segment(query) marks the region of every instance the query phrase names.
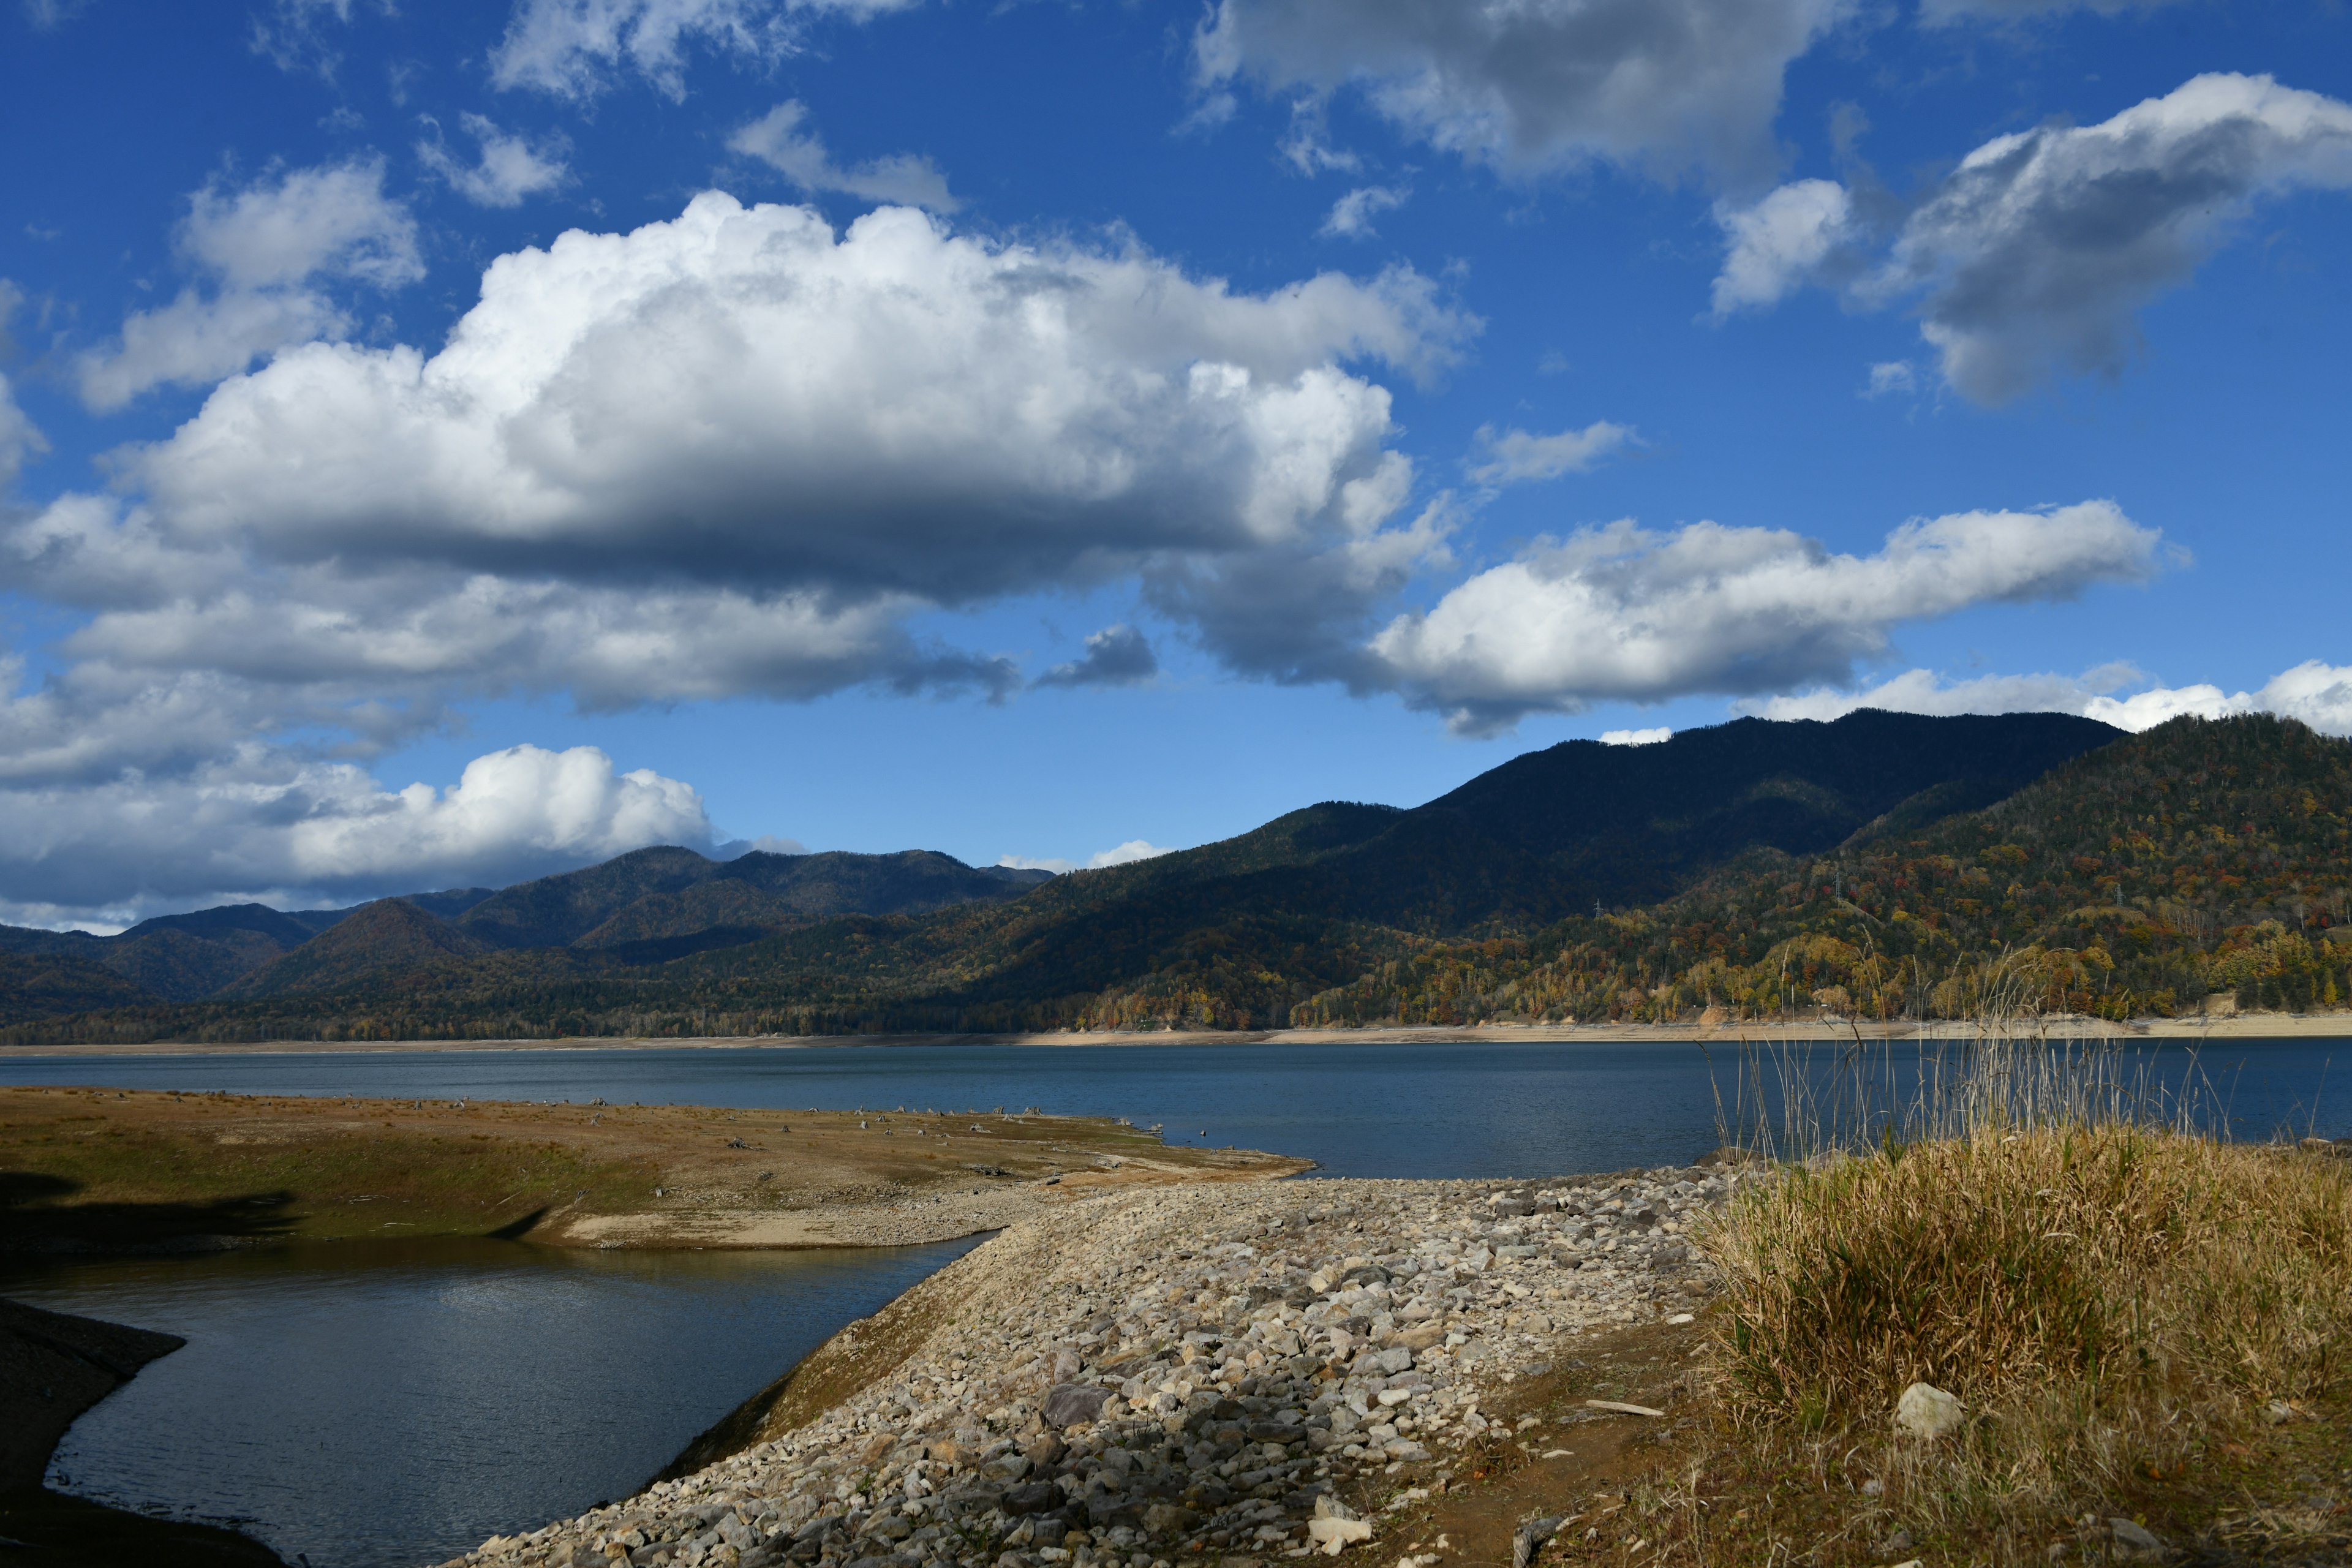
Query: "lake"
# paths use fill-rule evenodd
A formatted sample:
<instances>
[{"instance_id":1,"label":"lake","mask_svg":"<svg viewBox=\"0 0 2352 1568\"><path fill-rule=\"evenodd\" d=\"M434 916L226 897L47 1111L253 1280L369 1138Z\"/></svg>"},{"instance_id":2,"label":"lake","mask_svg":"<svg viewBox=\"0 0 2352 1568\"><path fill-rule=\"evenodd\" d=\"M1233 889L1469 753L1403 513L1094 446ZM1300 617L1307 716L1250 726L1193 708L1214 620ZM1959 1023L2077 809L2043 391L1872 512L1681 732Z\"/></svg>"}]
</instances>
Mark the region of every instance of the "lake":
<instances>
[{"instance_id":1,"label":"lake","mask_svg":"<svg viewBox=\"0 0 2352 1568\"><path fill-rule=\"evenodd\" d=\"M238 1523L287 1555L325 1568L425 1563L635 1489L699 1432L848 1320L869 1312L960 1251L961 1246L823 1254L582 1253L485 1241L313 1246L207 1257L79 1261L0 1282L18 1299L183 1334L191 1342L82 1419L58 1451L59 1485L105 1501ZM1716 1147L1741 1076L1737 1055L1686 1043L1489 1042L1431 1045L1368 1040L1303 1045L659 1048L0 1058L0 1083L417 1098L711 1104L742 1108L1015 1108L1129 1118L1177 1142L1264 1148L1317 1160L1322 1176L1504 1178L1691 1162ZM2333 1057L2352 1041L2231 1041L2205 1048L2137 1047L2127 1058L2164 1085L2195 1079L2237 1136L2352 1135L2351 1095L2328 1095ZM1825 1044L1798 1063L1815 1080L1841 1073L1842 1048ZM1897 1045L1882 1060L1906 1072L1917 1048Z\"/></svg>"},{"instance_id":2,"label":"lake","mask_svg":"<svg viewBox=\"0 0 2352 1568\"><path fill-rule=\"evenodd\" d=\"M106 1504L238 1527L295 1562L323 1568L403 1568L453 1557L493 1534L528 1528L638 1490L690 1441L848 1321L870 1313L976 1242L836 1252L596 1252L457 1239L280 1246L225 1254L78 1260L0 1275L0 1292L28 1303L177 1333L188 1341L80 1418L53 1457L51 1484Z\"/></svg>"}]
</instances>

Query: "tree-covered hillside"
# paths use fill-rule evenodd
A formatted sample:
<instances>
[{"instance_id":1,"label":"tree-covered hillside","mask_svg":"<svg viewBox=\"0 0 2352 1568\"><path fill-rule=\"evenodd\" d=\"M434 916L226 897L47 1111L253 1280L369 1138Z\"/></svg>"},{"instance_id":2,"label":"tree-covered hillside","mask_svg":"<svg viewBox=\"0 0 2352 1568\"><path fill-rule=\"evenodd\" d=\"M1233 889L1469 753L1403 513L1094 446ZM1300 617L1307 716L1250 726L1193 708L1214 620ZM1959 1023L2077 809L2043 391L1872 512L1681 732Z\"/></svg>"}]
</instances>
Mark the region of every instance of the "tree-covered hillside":
<instances>
[{"instance_id":1,"label":"tree-covered hillside","mask_svg":"<svg viewBox=\"0 0 2352 1568\"><path fill-rule=\"evenodd\" d=\"M2188 718L2078 758L2003 802L1918 828L1867 831L1827 855L1748 854L1682 895L1649 909L1568 921L1525 941L1426 944L1297 1008L1298 1023L1469 1022L1482 1018L1669 1019L1719 1007L1729 1017L1769 1017L1817 1008L1875 1018L1969 1015L1996 963L2028 981L2043 1008L2113 1017L2175 1015L2221 994L2246 1006L2298 1010L2352 999L2352 743L2322 737L2292 721L2257 716L2210 722Z\"/></svg>"}]
</instances>

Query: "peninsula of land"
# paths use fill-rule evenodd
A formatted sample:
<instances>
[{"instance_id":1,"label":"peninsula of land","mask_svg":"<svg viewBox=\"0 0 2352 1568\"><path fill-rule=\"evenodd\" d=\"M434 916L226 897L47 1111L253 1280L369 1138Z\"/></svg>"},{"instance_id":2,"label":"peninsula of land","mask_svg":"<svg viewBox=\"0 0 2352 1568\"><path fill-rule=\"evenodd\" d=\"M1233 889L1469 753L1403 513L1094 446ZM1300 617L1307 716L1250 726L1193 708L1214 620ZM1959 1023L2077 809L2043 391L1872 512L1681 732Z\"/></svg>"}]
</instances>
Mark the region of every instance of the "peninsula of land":
<instances>
[{"instance_id":1,"label":"peninsula of land","mask_svg":"<svg viewBox=\"0 0 2352 1568\"><path fill-rule=\"evenodd\" d=\"M0 1092L0 1171L6 1172L0 1249L90 1248L187 1249L267 1242L483 1234L558 1246L812 1247L913 1245L995 1230L1099 1189L1278 1177L1311 1168L1307 1161L1248 1151L1180 1147L1118 1121L1008 1110L910 1106L845 1111L740 1110L691 1106L231 1095L20 1086Z\"/></svg>"}]
</instances>

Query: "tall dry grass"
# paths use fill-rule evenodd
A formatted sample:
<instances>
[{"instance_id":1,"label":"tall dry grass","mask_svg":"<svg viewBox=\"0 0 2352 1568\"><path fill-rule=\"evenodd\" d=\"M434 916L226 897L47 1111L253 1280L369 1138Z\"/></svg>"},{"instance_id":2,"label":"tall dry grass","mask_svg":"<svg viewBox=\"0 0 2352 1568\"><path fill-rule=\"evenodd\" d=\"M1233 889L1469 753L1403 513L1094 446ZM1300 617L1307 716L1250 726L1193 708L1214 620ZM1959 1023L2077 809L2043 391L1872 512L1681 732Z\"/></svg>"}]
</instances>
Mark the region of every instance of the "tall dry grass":
<instances>
[{"instance_id":1,"label":"tall dry grass","mask_svg":"<svg viewBox=\"0 0 2352 1568\"><path fill-rule=\"evenodd\" d=\"M1821 1463L1838 1453L1885 1479L1891 1516L1968 1539L2019 1541L2104 1501L2124 1479L2167 1469L2290 1408L2344 1394L2352 1334L2352 1163L2288 1146L2231 1143L2207 1133L2179 1095L2153 1095L2116 1053L2037 1039L2021 1020L1992 1020L1965 1055L1922 1066L1908 1105L1842 1090L1870 1117L1843 1127L1784 1114L1781 1143L1806 1151L1734 1202L1698 1239L1725 1282L1711 1362L1725 1412L1740 1439ZM1961 1435L1933 1444L1896 1435L1890 1420L1898 1394L1916 1381L1958 1394L1971 1418Z\"/></svg>"}]
</instances>

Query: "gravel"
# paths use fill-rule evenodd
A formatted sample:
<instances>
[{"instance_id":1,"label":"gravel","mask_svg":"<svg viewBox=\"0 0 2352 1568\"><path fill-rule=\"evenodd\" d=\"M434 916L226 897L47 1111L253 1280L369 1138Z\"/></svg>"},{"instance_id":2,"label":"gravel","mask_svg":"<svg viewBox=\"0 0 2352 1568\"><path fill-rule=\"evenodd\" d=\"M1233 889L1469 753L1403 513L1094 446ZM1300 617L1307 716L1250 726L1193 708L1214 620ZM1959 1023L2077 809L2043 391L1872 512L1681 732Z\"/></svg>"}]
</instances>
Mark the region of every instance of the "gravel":
<instances>
[{"instance_id":1,"label":"gravel","mask_svg":"<svg viewBox=\"0 0 2352 1568\"><path fill-rule=\"evenodd\" d=\"M701 1568L924 1568L929 1564L1147 1568L1204 1556L1237 1563L1353 1545L1331 1521L1377 1516L1383 1501L1424 1496L1488 1426L1479 1403L1540 1363L1562 1338L1671 1315L1706 1289L1685 1228L1744 1178L1731 1170L1696 1166L1531 1184L1336 1181L1199 1184L1113 1190L1024 1218L918 1288L949 1306L914 1354L807 1426L636 1497L518 1537L495 1538L453 1563L594 1568L621 1563Z\"/></svg>"}]
</instances>

